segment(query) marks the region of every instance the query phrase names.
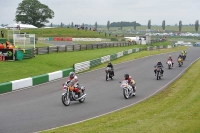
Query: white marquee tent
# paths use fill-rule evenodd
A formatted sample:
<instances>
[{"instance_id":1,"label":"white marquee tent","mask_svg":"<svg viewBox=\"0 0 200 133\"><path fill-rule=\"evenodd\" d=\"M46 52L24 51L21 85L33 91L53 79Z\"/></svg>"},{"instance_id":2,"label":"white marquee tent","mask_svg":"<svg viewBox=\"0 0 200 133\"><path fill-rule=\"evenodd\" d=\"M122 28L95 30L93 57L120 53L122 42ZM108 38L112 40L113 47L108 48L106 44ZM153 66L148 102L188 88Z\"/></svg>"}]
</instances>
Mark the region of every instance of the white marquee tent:
<instances>
[{"instance_id":1,"label":"white marquee tent","mask_svg":"<svg viewBox=\"0 0 200 133\"><path fill-rule=\"evenodd\" d=\"M20 29L34 28L38 28L37 27L32 25L26 24L8 24L10 25L6 26L6 28L16 28L20 27Z\"/></svg>"}]
</instances>

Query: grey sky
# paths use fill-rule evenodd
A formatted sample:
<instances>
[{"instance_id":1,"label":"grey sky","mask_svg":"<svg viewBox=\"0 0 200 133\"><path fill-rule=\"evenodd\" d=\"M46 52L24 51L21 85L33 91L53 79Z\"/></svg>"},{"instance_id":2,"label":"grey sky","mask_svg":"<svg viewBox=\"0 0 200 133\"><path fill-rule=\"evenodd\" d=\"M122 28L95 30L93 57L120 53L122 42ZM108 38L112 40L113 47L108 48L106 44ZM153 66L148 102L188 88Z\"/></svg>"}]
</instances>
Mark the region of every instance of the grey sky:
<instances>
[{"instance_id":1,"label":"grey sky","mask_svg":"<svg viewBox=\"0 0 200 133\"><path fill-rule=\"evenodd\" d=\"M117 22L124 21L131 22L136 21L142 25L146 25L151 18L151 24L154 25L154 24L161 25L163 20L165 20L167 25L173 25L177 23L181 20L183 24L194 24L196 20L200 19L199 13L200 11L200 0L39 0L42 4L46 5L55 12L55 17L49 21L55 24L60 24L61 22L68 25L72 22L75 24L83 24L81 23L90 24L95 24L95 22L102 25L106 25L108 20L112 23L113 22ZM9 24L14 23L16 8L19 6L17 5L23 1L21 0L0 0L1 9L0 16L0 24Z\"/></svg>"}]
</instances>

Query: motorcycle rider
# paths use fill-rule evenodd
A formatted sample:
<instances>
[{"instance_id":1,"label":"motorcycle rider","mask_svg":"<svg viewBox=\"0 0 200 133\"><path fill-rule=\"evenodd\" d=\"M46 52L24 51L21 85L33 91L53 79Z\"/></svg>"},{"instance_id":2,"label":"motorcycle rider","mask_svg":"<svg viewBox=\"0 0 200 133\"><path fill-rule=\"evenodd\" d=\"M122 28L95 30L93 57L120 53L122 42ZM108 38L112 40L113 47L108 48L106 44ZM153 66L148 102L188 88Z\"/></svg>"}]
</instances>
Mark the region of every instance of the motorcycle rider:
<instances>
[{"instance_id":1,"label":"motorcycle rider","mask_svg":"<svg viewBox=\"0 0 200 133\"><path fill-rule=\"evenodd\" d=\"M74 72L70 72L69 75L68 81L66 81L71 83L69 83L70 85L70 86L74 87L74 91L77 92L78 96L78 99L81 95L81 91L79 87L78 78L75 74Z\"/></svg>"},{"instance_id":2,"label":"motorcycle rider","mask_svg":"<svg viewBox=\"0 0 200 133\"><path fill-rule=\"evenodd\" d=\"M159 62L158 60L157 65L154 66L155 68L159 67L161 70L161 74L163 75L164 74L164 70L161 68L164 68L160 60ZM156 69L154 71L156 77Z\"/></svg>"},{"instance_id":3,"label":"motorcycle rider","mask_svg":"<svg viewBox=\"0 0 200 133\"><path fill-rule=\"evenodd\" d=\"M182 65L183 63L183 56L180 54L177 59L177 61L180 57L182 60Z\"/></svg>"},{"instance_id":4,"label":"motorcycle rider","mask_svg":"<svg viewBox=\"0 0 200 133\"><path fill-rule=\"evenodd\" d=\"M107 68L108 67L110 67L113 75L114 77L114 68L111 62L108 62Z\"/></svg>"},{"instance_id":5,"label":"motorcycle rider","mask_svg":"<svg viewBox=\"0 0 200 133\"><path fill-rule=\"evenodd\" d=\"M188 53L184 50L183 49L182 54L186 55Z\"/></svg>"},{"instance_id":6,"label":"motorcycle rider","mask_svg":"<svg viewBox=\"0 0 200 133\"><path fill-rule=\"evenodd\" d=\"M166 63L170 60L172 63L172 68L174 63L171 55L170 54L168 59L167 59Z\"/></svg>"},{"instance_id":7,"label":"motorcycle rider","mask_svg":"<svg viewBox=\"0 0 200 133\"><path fill-rule=\"evenodd\" d=\"M177 59L181 58L182 60L183 58L184 57L180 54Z\"/></svg>"},{"instance_id":8,"label":"motorcycle rider","mask_svg":"<svg viewBox=\"0 0 200 133\"><path fill-rule=\"evenodd\" d=\"M124 76L124 80L128 80L128 84L133 88L134 94L133 92L134 96L136 91L135 84L137 83L133 80L131 76L128 75L130 74L125 74Z\"/></svg>"}]
</instances>

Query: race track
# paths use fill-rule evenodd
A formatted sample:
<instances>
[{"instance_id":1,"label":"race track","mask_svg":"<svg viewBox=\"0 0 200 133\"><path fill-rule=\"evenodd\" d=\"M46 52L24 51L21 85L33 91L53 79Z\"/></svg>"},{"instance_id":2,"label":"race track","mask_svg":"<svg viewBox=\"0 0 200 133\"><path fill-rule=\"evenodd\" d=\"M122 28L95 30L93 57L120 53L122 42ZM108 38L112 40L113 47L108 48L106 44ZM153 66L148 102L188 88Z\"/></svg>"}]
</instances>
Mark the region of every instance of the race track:
<instances>
[{"instance_id":1,"label":"race track","mask_svg":"<svg viewBox=\"0 0 200 133\"><path fill-rule=\"evenodd\" d=\"M105 73L104 69L101 69L81 74L78 75L80 83L84 85L86 88L87 97L85 102L81 104L78 102L72 102L70 106L67 107L62 104L61 100L61 96L64 91L62 89L62 85L66 80L66 78L55 81L23 90L5 94L0 95L0 133L24 133L35 132L73 123L110 112L115 110L138 102L150 96L159 90L167 84L183 71L193 62L200 57L200 48L193 48L193 47L187 50L187 57L182 67L178 67L177 61L171 70L168 70L167 66L165 63L168 57L169 53L160 55L151 56L116 65L114 65L115 71L115 76L114 80L106 81L105 78ZM126 100L123 96L122 90L119 83L122 80L125 73L129 73L137 83L137 91L136 96ZM162 60L164 67L164 76L161 80L157 81L153 71L154 67L158 60ZM170 53L175 61L180 53L181 52Z\"/></svg>"}]
</instances>

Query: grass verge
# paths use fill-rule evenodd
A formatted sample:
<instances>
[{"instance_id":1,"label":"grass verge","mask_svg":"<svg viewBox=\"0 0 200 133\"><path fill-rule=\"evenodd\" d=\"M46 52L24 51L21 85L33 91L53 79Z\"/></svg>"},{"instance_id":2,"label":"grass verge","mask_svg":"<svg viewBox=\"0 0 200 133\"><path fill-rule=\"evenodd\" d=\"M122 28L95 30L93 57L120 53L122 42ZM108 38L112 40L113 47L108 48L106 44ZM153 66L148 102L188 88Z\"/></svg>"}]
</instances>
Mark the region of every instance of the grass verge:
<instances>
[{"instance_id":1,"label":"grass verge","mask_svg":"<svg viewBox=\"0 0 200 133\"><path fill-rule=\"evenodd\" d=\"M199 90L200 86L200 82L196 82L200 75L199 67L200 69L200 60L199 60L193 64L189 70L176 81L170 85L167 89L165 89L160 93L140 103L125 109L97 118L83 122L80 124L71 125L69 126L47 131L43 131L42 133L65 133L69 132L80 133L115 133L113 132L122 133L127 132L132 133L130 132L144 133L148 132L157 133L181 133L185 132L192 133L200 133L200 115L199 111L200 103L200 92Z\"/></svg>"}]
</instances>

